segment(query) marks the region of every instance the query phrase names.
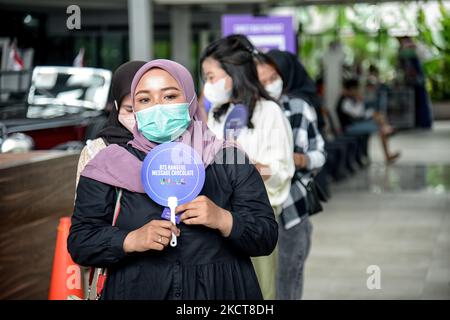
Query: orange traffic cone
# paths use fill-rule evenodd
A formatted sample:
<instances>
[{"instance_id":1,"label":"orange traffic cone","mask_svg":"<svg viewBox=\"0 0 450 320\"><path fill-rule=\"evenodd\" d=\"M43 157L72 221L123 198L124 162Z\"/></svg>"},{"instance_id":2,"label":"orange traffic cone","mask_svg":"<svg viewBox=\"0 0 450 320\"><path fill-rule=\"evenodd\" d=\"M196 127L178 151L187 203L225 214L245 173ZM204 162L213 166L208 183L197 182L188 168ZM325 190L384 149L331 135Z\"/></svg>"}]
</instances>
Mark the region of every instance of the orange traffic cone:
<instances>
[{"instance_id":1,"label":"orange traffic cone","mask_svg":"<svg viewBox=\"0 0 450 320\"><path fill-rule=\"evenodd\" d=\"M57 236L53 267L50 284L49 296L49 300L83 299L82 279L80 267L74 263L67 249L67 243L71 222L70 217L64 217L60 219Z\"/></svg>"}]
</instances>

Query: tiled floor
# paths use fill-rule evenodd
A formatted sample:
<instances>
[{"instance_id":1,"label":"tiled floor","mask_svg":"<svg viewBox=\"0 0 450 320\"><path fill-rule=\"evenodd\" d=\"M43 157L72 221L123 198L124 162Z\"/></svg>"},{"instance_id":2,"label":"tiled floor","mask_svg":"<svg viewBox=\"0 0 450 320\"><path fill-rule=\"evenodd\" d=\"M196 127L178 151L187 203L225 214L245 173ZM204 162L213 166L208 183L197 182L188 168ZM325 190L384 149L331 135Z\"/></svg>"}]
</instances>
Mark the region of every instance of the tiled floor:
<instances>
[{"instance_id":1,"label":"tiled floor","mask_svg":"<svg viewBox=\"0 0 450 320\"><path fill-rule=\"evenodd\" d=\"M427 132L423 131L407 132L396 135L392 140L392 147L402 151L402 158L394 165L387 167L382 162L381 148L376 138L372 138L370 148L372 164L368 169L359 172L349 179L341 183L332 185L333 198L325 205L325 211L312 218L314 229L312 250L306 265L304 299L450 299L450 122L436 123L433 131ZM373 277L379 274L380 289L368 289L367 282L369 277ZM379 267L379 273L367 273L367 268L372 265Z\"/></svg>"}]
</instances>

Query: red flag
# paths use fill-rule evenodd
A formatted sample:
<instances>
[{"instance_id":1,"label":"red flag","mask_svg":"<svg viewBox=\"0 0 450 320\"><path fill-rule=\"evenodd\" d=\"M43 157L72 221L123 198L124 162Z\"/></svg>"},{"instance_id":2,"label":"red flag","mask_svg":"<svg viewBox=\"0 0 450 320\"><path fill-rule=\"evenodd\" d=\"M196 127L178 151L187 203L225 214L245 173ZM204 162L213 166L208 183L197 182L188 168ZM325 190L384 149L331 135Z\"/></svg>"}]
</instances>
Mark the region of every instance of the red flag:
<instances>
[{"instance_id":1,"label":"red flag","mask_svg":"<svg viewBox=\"0 0 450 320\"><path fill-rule=\"evenodd\" d=\"M16 71L20 71L24 69L24 64L23 60L20 56L18 52L15 44L13 44L10 52L9 61L9 68L12 70Z\"/></svg>"}]
</instances>

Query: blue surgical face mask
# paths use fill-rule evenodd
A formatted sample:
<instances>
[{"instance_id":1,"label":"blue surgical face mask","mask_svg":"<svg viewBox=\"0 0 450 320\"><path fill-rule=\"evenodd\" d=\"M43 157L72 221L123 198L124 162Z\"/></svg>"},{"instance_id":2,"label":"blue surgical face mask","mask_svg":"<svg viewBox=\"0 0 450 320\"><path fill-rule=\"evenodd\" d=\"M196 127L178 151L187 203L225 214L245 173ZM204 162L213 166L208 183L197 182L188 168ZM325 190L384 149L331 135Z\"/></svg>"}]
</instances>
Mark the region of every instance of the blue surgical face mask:
<instances>
[{"instance_id":1,"label":"blue surgical face mask","mask_svg":"<svg viewBox=\"0 0 450 320\"><path fill-rule=\"evenodd\" d=\"M148 140L158 143L162 143L172 141L179 137L188 127L191 121L189 113L189 103L180 103L176 104L159 104L143 110L136 112L137 128Z\"/></svg>"}]
</instances>

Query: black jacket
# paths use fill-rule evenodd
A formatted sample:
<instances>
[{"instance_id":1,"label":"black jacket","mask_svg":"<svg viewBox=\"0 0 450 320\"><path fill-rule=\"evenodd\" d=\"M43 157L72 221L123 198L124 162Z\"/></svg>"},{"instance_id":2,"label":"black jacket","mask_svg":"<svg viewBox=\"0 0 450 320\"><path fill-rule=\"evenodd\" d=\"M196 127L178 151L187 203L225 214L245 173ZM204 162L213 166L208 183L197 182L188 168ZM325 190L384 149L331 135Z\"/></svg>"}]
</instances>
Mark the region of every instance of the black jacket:
<instances>
[{"instance_id":1,"label":"black jacket","mask_svg":"<svg viewBox=\"0 0 450 320\"><path fill-rule=\"evenodd\" d=\"M181 234L175 248L168 246L162 251L149 251L142 253L126 254L123 250L123 242L129 231L137 229L154 219L160 219L163 208L154 202L145 194L123 191L121 208L116 227L111 226L116 194L114 187L82 176L78 185L76 201L68 243L68 249L74 261L83 266L108 267L108 276L102 297L104 299L262 299L261 291L250 258L252 256L269 255L275 248L278 235L277 224L261 176L252 164L214 164L207 166L205 184L201 194L205 195L219 206L230 211L233 216L233 225L230 237L224 238L218 231L202 226L190 226L180 223ZM129 146L128 150L143 161L145 154ZM227 153L237 149L227 149Z\"/></svg>"}]
</instances>

